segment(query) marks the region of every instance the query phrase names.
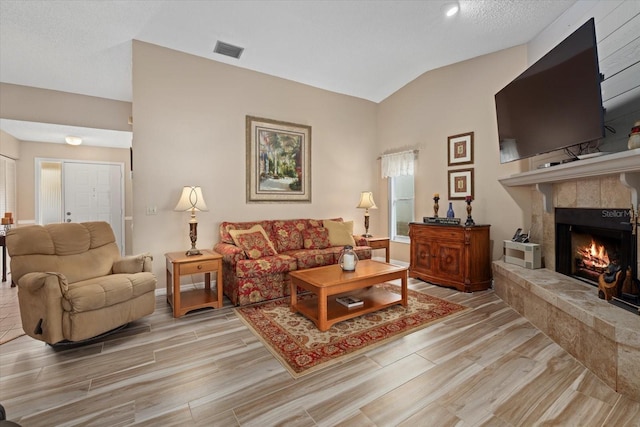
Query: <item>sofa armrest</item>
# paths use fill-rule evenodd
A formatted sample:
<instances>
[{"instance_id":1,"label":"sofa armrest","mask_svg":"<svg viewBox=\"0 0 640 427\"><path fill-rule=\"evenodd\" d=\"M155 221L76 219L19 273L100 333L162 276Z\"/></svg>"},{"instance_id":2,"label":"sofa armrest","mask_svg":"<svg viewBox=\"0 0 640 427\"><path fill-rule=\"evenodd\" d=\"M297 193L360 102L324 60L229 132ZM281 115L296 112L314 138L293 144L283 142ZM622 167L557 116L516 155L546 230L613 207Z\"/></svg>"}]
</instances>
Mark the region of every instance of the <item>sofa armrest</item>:
<instances>
[{"instance_id":1,"label":"sofa armrest","mask_svg":"<svg viewBox=\"0 0 640 427\"><path fill-rule=\"evenodd\" d=\"M152 263L153 257L148 253L139 254L131 256L127 256L115 261L112 268L112 272L115 274L130 274L142 272L152 272Z\"/></svg>"},{"instance_id":2,"label":"sofa armrest","mask_svg":"<svg viewBox=\"0 0 640 427\"><path fill-rule=\"evenodd\" d=\"M356 244L356 246L368 246L368 244L366 238L360 235L353 235L354 240Z\"/></svg>"},{"instance_id":3,"label":"sofa armrest","mask_svg":"<svg viewBox=\"0 0 640 427\"><path fill-rule=\"evenodd\" d=\"M223 259L223 262L227 262L235 266L236 263L241 260L247 259L246 255L244 251L238 247L234 245L226 243L218 243L213 247L214 251L222 255Z\"/></svg>"}]
</instances>

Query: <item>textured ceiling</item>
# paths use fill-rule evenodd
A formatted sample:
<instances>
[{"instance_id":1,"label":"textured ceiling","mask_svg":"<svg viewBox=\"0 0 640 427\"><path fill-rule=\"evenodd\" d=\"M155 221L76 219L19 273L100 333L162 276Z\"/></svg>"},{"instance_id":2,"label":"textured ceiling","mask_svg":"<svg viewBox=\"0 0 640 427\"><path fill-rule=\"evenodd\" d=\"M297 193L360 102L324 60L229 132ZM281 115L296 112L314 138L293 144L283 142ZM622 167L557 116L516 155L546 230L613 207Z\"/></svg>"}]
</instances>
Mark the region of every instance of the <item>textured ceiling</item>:
<instances>
[{"instance_id":1,"label":"textured ceiling","mask_svg":"<svg viewBox=\"0 0 640 427\"><path fill-rule=\"evenodd\" d=\"M443 10L446 0L409 1L374 0L238 1L120 1L0 0L0 81L125 101L132 101L131 74L131 41L135 39L344 94L379 102L426 71L485 54L528 42L572 5L576 0L460 0L460 13L451 18L445 18ZM239 61L212 52L217 40L245 47L245 51Z\"/></svg>"},{"instance_id":2,"label":"textured ceiling","mask_svg":"<svg viewBox=\"0 0 640 427\"><path fill-rule=\"evenodd\" d=\"M0 129L11 135L17 139L23 141L54 143L64 144L66 136L77 136L83 138L83 145L100 147L127 148L131 147L132 143L132 132L89 128L63 125L53 125L45 123L29 122L5 119L0 118Z\"/></svg>"}]
</instances>

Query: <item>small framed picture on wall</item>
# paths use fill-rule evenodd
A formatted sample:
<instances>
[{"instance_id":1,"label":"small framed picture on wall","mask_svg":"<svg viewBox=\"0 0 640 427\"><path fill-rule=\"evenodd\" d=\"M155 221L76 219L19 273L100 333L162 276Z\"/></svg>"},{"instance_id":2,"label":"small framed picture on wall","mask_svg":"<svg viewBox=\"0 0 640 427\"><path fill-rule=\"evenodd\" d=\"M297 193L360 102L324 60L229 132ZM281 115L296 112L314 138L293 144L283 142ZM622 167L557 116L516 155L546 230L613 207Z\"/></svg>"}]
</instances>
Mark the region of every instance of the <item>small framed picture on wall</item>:
<instances>
[{"instance_id":1,"label":"small framed picture on wall","mask_svg":"<svg viewBox=\"0 0 640 427\"><path fill-rule=\"evenodd\" d=\"M448 196L449 200L460 200L465 199L466 196L471 196L474 200L474 171L472 167L471 169L464 169L448 171L448 184L449 192Z\"/></svg>"},{"instance_id":2,"label":"small framed picture on wall","mask_svg":"<svg viewBox=\"0 0 640 427\"><path fill-rule=\"evenodd\" d=\"M465 133L448 137L448 166L455 166L473 163L473 146L474 132Z\"/></svg>"}]
</instances>

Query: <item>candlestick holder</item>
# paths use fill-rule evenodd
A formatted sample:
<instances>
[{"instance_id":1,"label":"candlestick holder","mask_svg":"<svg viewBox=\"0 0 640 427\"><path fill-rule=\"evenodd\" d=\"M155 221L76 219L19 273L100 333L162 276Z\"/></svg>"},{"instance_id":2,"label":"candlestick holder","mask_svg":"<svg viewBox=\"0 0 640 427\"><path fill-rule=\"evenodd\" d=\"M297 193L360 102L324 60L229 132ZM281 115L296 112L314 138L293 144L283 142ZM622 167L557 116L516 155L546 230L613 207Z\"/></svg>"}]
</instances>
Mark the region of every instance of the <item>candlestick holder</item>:
<instances>
[{"instance_id":1,"label":"candlestick holder","mask_svg":"<svg viewBox=\"0 0 640 427\"><path fill-rule=\"evenodd\" d=\"M4 216L1 218L2 229L0 230L1 234L6 235L10 229L14 222L13 220L13 216L11 212L5 212Z\"/></svg>"},{"instance_id":2,"label":"candlestick holder","mask_svg":"<svg viewBox=\"0 0 640 427\"><path fill-rule=\"evenodd\" d=\"M438 205L439 197L434 197L433 200L434 200L434 204L433 208L434 210L434 217L438 218L439 203Z\"/></svg>"},{"instance_id":3,"label":"candlestick holder","mask_svg":"<svg viewBox=\"0 0 640 427\"><path fill-rule=\"evenodd\" d=\"M467 214L467 218L465 224L465 226L471 226L475 225L475 223L471 215L472 209L472 208L471 204L472 200L469 196L465 200L466 204L467 204L466 208Z\"/></svg>"}]
</instances>

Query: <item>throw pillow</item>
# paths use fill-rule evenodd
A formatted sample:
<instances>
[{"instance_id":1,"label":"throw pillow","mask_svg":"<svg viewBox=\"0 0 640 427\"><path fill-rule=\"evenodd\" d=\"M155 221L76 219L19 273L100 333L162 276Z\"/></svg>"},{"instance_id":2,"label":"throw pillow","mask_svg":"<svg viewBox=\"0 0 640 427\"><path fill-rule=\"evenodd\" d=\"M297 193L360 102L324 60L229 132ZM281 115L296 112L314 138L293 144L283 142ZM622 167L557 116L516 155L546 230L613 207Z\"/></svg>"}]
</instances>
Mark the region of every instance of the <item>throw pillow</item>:
<instances>
[{"instance_id":1,"label":"throw pillow","mask_svg":"<svg viewBox=\"0 0 640 427\"><path fill-rule=\"evenodd\" d=\"M332 246L344 246L348 245L355 246L355 241L353 237L353 221L344 222L340 222L328 220L324 220L324 225L328 232L330 244Z\"/></svg>"},{"instance_id":2,"label":"throw pillow","mask_svg":"<svg viewBox=\"0 0 640 427\"><path fill-rule=\"evenodd\" d=\"M229 230L229 232L236 246L237 246L244 251L248 258L253 259L258 259L267 256L277 255L277 251L276 251L261 225L256 225L246 230Z\"/></svg>"},{"instance_id":3,"label":"throw pillow","mask_svg":"<svg viewBox=\"0 0 640 427\"><path fill-rule=\"evenodd\" d=\"M312 227L314 228L309 228L302 231L302 235L305 249L324 249L330 246L329 235L328 230L323 227Z\"/></svg>"},{"instance_id":4,"label":"throw pillow","mask_svg":"<svg viewBox=\"0 0 640 427\"><path fill-rule=\"evenodd\" d=\"M301 232L306 228L307 221L303 219L298 220L277 220L273 222L274 237L277 250L281 252L303 249L303 237Z\"/></svg>"}]
</instances>

